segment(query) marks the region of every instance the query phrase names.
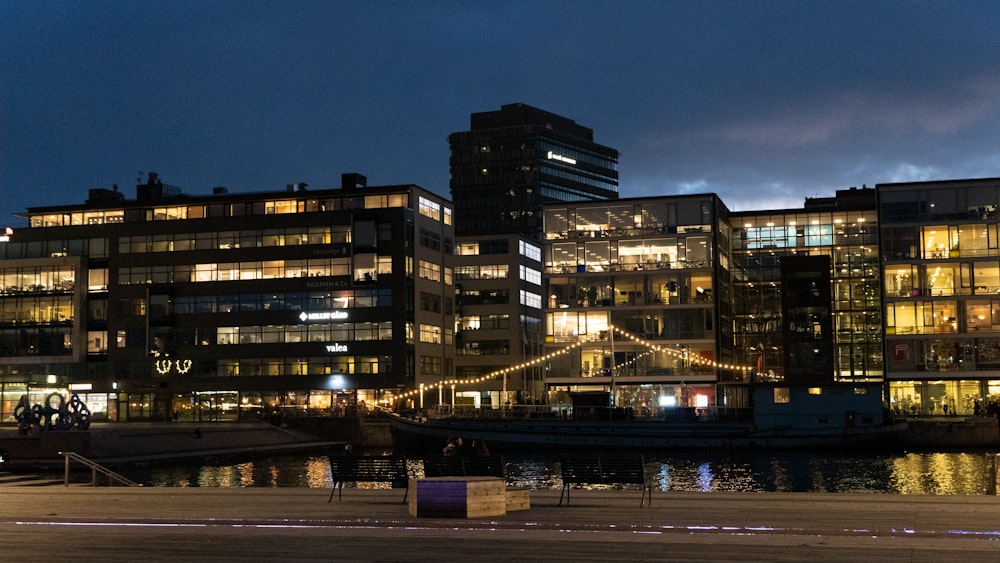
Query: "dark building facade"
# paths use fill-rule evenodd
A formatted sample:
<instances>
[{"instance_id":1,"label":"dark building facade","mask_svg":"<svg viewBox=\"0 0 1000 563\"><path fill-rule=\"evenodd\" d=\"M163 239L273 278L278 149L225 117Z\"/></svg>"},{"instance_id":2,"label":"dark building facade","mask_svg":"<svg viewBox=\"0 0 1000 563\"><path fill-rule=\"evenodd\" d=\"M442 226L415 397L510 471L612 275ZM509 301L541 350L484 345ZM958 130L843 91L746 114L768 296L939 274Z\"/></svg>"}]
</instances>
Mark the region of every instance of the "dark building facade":
<instances>
[{"instance_id":1,"label":"dark building facade","mask_svg":"<svg viewBox=\"0 0 1000 563\"><path fill-rule=\"evenodd\" d=\"M830 269L831 258L827 255L807 256L793 256L784 256L780 265L780 276L782 287L782 303L785 382L803 384L831 383L834 379Z\"/></svg>"},{"instance_id":2,"label":"dark building facade","mask_svg":"<svg viewBox=\"0 0 1000 563\"><path fill-rule=\"evenodd\" d=\"M508 104L499 110L472 114L470 131L451 134L451 191L456 213L456 229L459 251L455 264L460 275L456 370L460 380L475 380L508 367L537 359L543 350L542 308L545 294L541 272L542 204L618 199L617 150L593 143L593 131L566 118L523 104ZM529 367L482 384L473 392L455 398L455 403L479 405L488 400L496 404L544 402L544 388L538 367Z\"/></svg>"},{"instance_id":3,"label":"dark building facade","mask_svg":"<svg viewBox=\"0 0 1000 563\"><path fill-rule=\"evenodd\" d=\"M304 184L290 185L283 191L231 195L222 187L205 196L185 195L151 175L132 201L116 190L94 189L85 204L28 209L29 228L17 230L0 243L0 417L9 422L15 404L24 393L33 405L57 388L79 391L98 420L144 420L174 417L190 420L230 419L274 413L330 412L391 397L394 391L433 384L453 376L454 349L453 229L451 203L414 185L369 187L361 175L345 174L341 189L307 190Z\"/></svg>"},{"instance_id":4,"label":"dark building facade","mask_svg":"<svg viewBox=\"0 0 1000 563\"><path fill-rule=\"evenodd\" d=\"M519 234L539 238L542 231L542 203L571 202L611 199L618 198L618 151L595 143L592 130L566 118L520 103L501 106L501 110L471 114L471 131L453 133L449 138L451 149L451 193L456 212L456 235Z\"/></svg>"}]
</instances>

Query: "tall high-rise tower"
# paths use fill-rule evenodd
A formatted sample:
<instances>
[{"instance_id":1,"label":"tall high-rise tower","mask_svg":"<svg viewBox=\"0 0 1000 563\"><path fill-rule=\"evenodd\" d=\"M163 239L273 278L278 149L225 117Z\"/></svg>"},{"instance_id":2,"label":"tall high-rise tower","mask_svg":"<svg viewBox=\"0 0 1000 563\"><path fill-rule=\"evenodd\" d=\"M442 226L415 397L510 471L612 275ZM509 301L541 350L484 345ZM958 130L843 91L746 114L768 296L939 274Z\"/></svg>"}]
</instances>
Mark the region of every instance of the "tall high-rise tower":
<instances>
[{"instance_id":1,"label":"tall high-rise tower","mask_svg":"<svg viewBox=\"0 0 1000 563\"><path fill-rule=\"evenodd\" d=\"M501 110L471 114L471 131L453 133L449 138L451 149L451 192L455 210L456 236L509 233L539 238L542 228L541 204L563 201L575 202L618 198L617 150L594 143L592 130L566 118L520 103L501 106Z\"/></svg>"}]
</instances>

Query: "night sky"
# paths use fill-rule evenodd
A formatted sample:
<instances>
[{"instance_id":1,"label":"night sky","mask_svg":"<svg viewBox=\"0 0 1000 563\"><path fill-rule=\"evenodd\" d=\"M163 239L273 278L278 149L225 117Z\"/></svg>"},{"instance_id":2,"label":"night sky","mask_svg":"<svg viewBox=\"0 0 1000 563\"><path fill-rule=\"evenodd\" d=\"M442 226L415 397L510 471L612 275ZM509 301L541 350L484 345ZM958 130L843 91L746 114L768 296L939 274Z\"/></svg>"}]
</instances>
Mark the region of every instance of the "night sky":
<instances>
[{"instance_id":1,"label":"night sky","mask_svg":"<svg viewBox=\"0 0 1000 563\"><path fill-rule=\"evenodd\" d=\"M836 189L887 182L1000 176L1000 2L815 1L503 1L198 1L0 0L0 226L24 224L12 215L29 207L83 203L89 188L118 186L131 200L136 180L151 171L190 194L209 194L214 186L228 186L230 193L283 189L286 184L304 182L315 188L338 187L341 172L361 172L371 185L416 184L449 197L448 134L469 129L469 114L520 102L560 114L594 130L595 141L620 150L620 192L623 197L715 192L734 210L800 207L805 197L831 197Z\"/></svg>"}]
</instances>

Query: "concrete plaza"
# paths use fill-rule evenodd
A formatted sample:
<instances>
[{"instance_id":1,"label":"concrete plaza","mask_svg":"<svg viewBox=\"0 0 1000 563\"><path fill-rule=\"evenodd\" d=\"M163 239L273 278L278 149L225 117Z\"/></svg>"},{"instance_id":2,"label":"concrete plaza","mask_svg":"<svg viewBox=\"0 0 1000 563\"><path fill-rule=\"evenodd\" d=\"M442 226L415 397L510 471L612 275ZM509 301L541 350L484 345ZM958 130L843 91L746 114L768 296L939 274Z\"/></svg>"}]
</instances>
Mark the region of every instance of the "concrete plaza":
<instances>
[{"instance_id":1,"label":"concrete plaza","mask_svg":"<svg viewBox=\"0 0 1000 563\"><path fill-rule=\"evenodd\" d=\"M531 509L486 519L443 519L410 517L401 490L346 489L341 500L328 503L329 489L295 488L206 489L202 488L98 488L74 487L0 487L0 547L6 560L39 561L67 558L83 561L266 561L289 560L340 561L807 561L1000 561L1000 498L989 496L932 496L789 493L654 493L652 506L640 507L640 490L573 491L571 504L559 506L559 490L531 490Z\"/></svg>"}]
</instances>

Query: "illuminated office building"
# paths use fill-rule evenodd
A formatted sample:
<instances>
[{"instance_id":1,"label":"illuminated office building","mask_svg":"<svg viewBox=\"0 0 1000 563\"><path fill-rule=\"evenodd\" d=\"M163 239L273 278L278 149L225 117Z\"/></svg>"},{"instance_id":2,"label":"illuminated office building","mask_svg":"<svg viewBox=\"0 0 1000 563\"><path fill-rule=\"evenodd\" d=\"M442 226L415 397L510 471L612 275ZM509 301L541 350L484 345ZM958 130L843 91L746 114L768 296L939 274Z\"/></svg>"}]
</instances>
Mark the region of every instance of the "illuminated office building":
<instances>
[{"instance_id":1,"label":"illuminated office building","mask_svg":"<svg viewBox=\"0 0 1000 563\"><path fill-rule=\"evenodd\" d=\"M730 216L732 230L734 349L737 361L753 368L750 374L754 381L821 382L860 382L879 381L883 378L881 295L878 230L875 189L837 190L834 198L807 198L804 208L733 212ZM794 273L796 260L825 259L824 265L814 266L815 297L794 283L806 280L801 271ZM789 310L789 296L795 310ZM797 368L786 374L789 365Z\"/></svg>"},{"instance_id":2,"label":"illuminated office building","mask_svg":"<svg viewBox=\"0 0 1000 563\"><path fill-rule=\"evenodd\" d=\"M456 377L461 380L483 380L479 384L463 387L466 391L457 393L454 404L461 406L476 406L535 403L544 401L543 374L539 365L527 366L514 370L508 368L528 362L541 355L544 338L542 328L543 277L541 263L541 246L535 239L515 234L459 238L454 278L456 293L456 346L455 355Z\"/></svg>"},{"instance_id":3,"label":"illuminated office building","mask_svg":"<svg viewBox=\"0 0 1000 563\"><path fill-rule=\"evenodd\" d=\"M557 351L576 344L572 350L546 363L546 383L552 403L566 403L566 393L581 391L610 391L615 405L654 410L665 407L714 409L718 400L730 406L745 406L746 394L729 396L721 384L743 382L744 372L732 365L729 210L714 194L701 195L619 199L615 201L553 204L545 206L543 263L548 285L545 300L545 330L548 352Z\"/></svg>"},{"instance_id":4,"label":"illuminated office building","mask_svg":"<svg viewBox=\"0 0 1000 563\"><path fill-rule=\"evenodd\" d=\"M884 291L886 376L891 404L897 411L918 414L972 414L978 400L982 406L988 401L1000 399L1000 210L1000 179L979 179L881 184L877 186Z\"/></svg>"},{"instance_id":5,"label":"illuminated office building","mask_svg":"<svg viewBox=\"0 0 1000 563\"><path fill-rule=\"evenodd\" d=\"M284 191L237 194L216 187L211 195L186 195L151 174L132 200L116 190L92 189L85 204L32 208L22 215L31 226L8 234L0 244L0 419L9 422L20 395L27 394L34 405L54 390L72 390L81 394L97 420L213 420L287 414L347 412L358 404L390 397L397 391L435 383L454 375L453 213L450 202L414 185L367 187L363 175L345 174L340 189L308 189L305 184L288 185Z\"/></svg>"}]
</instances>

